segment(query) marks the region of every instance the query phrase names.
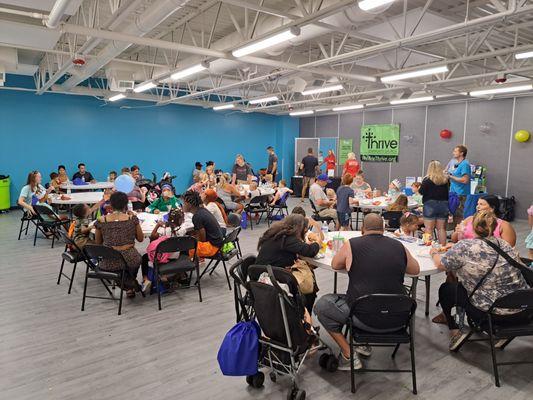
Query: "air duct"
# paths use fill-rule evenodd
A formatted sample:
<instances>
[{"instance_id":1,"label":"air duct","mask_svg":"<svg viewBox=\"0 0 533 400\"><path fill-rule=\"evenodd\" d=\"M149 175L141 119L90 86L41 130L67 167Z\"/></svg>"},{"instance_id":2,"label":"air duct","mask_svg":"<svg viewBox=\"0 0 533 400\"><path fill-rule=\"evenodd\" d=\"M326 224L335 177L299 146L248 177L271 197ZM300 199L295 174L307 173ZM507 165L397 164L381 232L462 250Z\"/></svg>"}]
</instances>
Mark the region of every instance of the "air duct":
<instances>
[{"instance_id":1,"label":"air duct","mask_svg":"<svg viewBox=\"0 0 533 400\"><path fill-rule=\"evenodd\" d=\"M59 24L68 7L71 0L57 0L54 5L50 13L46 19L45 23L47 27L52 29L56 28Z\"/></svg>"}]
</instances>

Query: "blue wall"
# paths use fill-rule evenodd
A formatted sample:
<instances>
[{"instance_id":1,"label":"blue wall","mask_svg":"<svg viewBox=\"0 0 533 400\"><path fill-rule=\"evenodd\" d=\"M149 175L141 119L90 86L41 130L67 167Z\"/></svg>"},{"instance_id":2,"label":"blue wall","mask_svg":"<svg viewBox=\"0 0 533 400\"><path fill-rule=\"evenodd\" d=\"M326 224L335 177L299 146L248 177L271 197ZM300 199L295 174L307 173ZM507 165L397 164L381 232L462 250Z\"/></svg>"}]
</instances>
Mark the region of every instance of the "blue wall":
<instances>
[{"instance_id":1,"label":"blue wall","mask_svg":"<svg viewBox=\"0 0 533 400\"><path fill-rule=\"evenodd\" d=\"M110 169L119 171L124 166L139 165L143 173L149 176L153 170L159 177L166 169L178 177L175 182L179 192L189 187L194 161L215 160L218 169L231 170L236 153L242 153L256 170L267 165L266 146L274 145L280 161L284 165L283 176L290 179L294 162L294 139L299 133L298 120L293 118L272 116L262 114L218 113L198 107L173 105L157 107L147 102L121 102L105 105L102 101L92 97L49 93L39 96L29 92L2 90L0 94L0 174L10 175L12 179L11 192L11 203L15 204L29 171L36 169L43 173L43 181L47 183L49 173L55 170L58 164L65 164L70 177L74 173L78 162L85 162L89 171L99 180L105 180ZM121 109L125 105L142 108Z\"/></svg>"}]
</instances>

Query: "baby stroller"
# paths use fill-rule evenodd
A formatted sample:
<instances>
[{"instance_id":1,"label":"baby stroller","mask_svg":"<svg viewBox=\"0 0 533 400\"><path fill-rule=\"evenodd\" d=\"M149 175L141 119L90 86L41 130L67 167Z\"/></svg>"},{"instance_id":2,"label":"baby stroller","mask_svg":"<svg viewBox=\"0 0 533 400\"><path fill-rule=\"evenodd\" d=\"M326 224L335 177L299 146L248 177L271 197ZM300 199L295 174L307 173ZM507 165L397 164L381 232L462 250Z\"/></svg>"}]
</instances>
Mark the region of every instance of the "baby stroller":
<instances>
[{"instance_id":1,"label":"baby stroller","mask_svg":"<svg viewBox=\"0 0 533 400\"><path fill-rule=\"evenodd\" d=\"M303 299L298 287L297 281L291 273L281 268L257 265L245 267L247 276L238 276L234 286L243 285L246 292L239 291L241 298L236 293L236 305L238 318L251 318L255 316L261 328L259 364L259 368L270 368L270 380L276 382L278 376L289 375L292 383L286 399L293 400L304 400L306 395L304 390L299 389L298 382L298 371L305 360L310 354L320 350L329 350L316 334L310 334L303 321L304 309ZM264 381L264 372L260 372L245 379L250 386L258 388L262 386ZM232 270L234 278L238 269L241 273L243 268L234 266ZM337 361L334 356L327 354L322 354L329 359ZM323 356L319 362L323 364ZM266 276L269 282L265 283ZM243 281L243 277L248 280Z\"/></svg>"}]
</instances>

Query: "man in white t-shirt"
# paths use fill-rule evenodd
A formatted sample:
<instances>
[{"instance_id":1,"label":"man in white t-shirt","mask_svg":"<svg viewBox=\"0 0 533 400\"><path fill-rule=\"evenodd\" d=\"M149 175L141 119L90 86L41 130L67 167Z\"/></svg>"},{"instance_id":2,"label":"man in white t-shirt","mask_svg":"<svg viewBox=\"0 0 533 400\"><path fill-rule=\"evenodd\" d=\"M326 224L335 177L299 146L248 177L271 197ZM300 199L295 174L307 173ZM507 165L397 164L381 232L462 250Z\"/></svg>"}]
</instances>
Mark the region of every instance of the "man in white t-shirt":
<instances>
[{"instance_id":1,"label":"man in white t-shirt","mask_svg":"<svg viewBox=\"0 0 533 400\"><path fill-rule=\"evenodd\" d=\"M315 206L318 211L318 214L322 217L329 217L335 220L336 230L340 229L339 228L338 218L336 210L332 208L335 204L335 200L329 200L327 196L324 191L327 184L331 182L326 174L322 174L317 177L316 182L311 185L309 192L309 199Z\"/></svg>"}]
</instances>

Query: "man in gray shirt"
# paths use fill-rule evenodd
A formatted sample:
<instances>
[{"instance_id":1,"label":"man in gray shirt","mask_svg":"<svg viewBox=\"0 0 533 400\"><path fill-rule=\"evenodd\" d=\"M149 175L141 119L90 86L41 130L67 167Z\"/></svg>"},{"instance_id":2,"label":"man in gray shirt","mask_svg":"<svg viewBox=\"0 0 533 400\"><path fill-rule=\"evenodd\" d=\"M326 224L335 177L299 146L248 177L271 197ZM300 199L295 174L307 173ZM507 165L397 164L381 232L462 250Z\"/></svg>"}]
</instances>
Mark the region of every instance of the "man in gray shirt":
<instances>
[{"instance_id":1,"label":"man in gray shirt","mask_svg":"<svg viewBox=\"0 0 533 400\"><path fill-rule=\"evenodd\" d=\"M278 158L272 146L267 147L267 149L269 155L268 160L267 174L272 174L273 180L275 183L278 169Z\"/></svg>"}]
</instances>

